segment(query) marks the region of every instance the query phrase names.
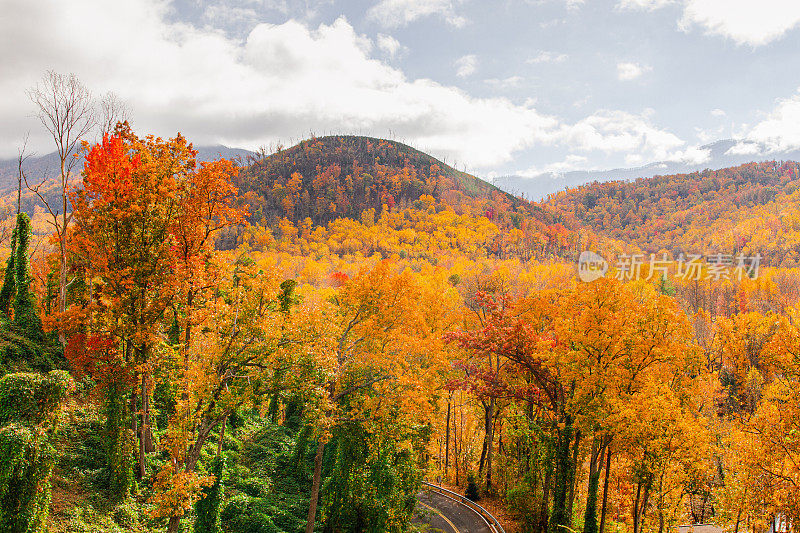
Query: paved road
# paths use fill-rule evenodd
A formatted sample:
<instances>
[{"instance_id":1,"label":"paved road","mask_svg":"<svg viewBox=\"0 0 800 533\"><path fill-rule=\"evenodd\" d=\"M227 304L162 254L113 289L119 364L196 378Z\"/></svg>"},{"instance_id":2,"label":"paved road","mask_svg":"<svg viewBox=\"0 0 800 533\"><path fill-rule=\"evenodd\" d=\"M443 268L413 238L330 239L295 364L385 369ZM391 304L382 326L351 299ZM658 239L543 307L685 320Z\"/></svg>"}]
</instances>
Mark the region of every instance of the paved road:
<instances>
[{"instance_id":1,"label":"paved road","mask_svg":"<svg viewBox=\"0 0 800 533\"><path fill-rule=\"evenodd\" d=\"M492 533L484 521L470 509L456 502L437 493L429 491L423 491L418 496L418 502L417 511L414 519L415 523L427 524L430 532L436 533L440 532L447 533Z\"/></svg>"}]
</instances>

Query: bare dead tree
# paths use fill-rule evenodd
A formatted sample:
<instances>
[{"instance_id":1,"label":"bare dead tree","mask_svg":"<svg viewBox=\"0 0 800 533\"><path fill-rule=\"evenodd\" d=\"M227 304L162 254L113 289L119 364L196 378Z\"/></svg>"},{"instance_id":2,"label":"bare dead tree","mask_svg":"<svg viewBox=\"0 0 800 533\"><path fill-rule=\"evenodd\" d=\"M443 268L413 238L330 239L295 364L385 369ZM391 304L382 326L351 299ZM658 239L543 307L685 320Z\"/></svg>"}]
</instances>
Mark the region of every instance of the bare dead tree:
<instances>
[{"instance_id":1,"label":"bare dead tree","mask_svg":"<svg viewBox=\"0 0 800 533\"><path fill-rule=\"evenodd\" d=\"M30 135L26 134L23 141L22 147L18 149L18 186L17 205L16 214L19 215L21 211L21 195L23 179L25 178L24 171L24 163L30 155L26 153L29 136Z\"/></svg>"},{"instance_id":2,"label":"bare dead tree","mask_svg":"<svg viewBox=\"0 0 800 533\"><path fill-rule=\"evenodd\" d=\"M100 132L100 136L113 133L115 127L118 122L124 122L129 120L129 109L125 102L116 94L112 92L107 92L99 102L100 121L99 119Z\"/></svg>"},{"instance_id":3,"label":"bare dead tree","mask_svg":"<svg viewBox=\"0 0 800 533\"><path fill-rule=\"evenodd\" d=\"M58 238L59 256L59 285L58 310L64 313L66 306L67 274L66 238L68 225L73 214L69 208L68 183L73 167L77 160L75 156L80 141L96 125L95 104L91 93L78 79L74 74L64 75L49 70L42 80L34 87L27 91L28 96L38 109L37 115L44 127L52 136L60 162L60 181L58 185L60 194L58 199L47 198L42 189L47 179L42 180L38 185L32 186L21 172L21 176L27 188L36 195L44 205L50 217Z\"/></svg>"}]
</instances>

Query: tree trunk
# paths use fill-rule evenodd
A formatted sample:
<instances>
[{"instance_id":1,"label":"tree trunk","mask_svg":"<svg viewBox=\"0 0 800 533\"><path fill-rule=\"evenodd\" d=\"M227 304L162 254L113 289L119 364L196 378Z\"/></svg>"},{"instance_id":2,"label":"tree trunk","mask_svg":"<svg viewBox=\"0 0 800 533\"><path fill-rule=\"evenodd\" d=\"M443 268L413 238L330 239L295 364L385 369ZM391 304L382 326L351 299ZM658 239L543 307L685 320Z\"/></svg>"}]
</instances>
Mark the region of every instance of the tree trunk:
<instances>
[{"instance_id":1,"label":"tree trunk","mask_svg":"<svg viewBox=\"0 0 800 533\"><path fill-rule=\"evenodd\" d=\"M145 453L152 453L156 451L155 448L152 426L150 419L151 410L150 397L146 385L145 378L148 376L143 376L142 392L143 404L143 424L146 428L145 434Z\"/></svg>"},{"instance_id":2,"label":"tree trunk","mask_svg":"<svg viewBox=\"0 0 800 533\"><path fill-rule=\"evenodd\" d=\"M168 522L168 524L167 533L176 533L180 524L180 518L175 516L171 516Z\"/></svg>"},{"instance_id":3,"label":"tree trunk","mask_svg":"<svg viewBox=\"0 0 800 533\"><path fill-rule=\"evenodd\" d=\"M59 291L58 308L60 313L64 313L66 309L66 282L67 273L66 254L66 228L63 228L60 236L59 237L60 248L59 263ZM66 339L64 334L59 327L59 340L63 347L66 345Z\"/></svg>"},{"instance_id":4,"label":"tree trunk","mask_svg":"<svg viewBox=\"0 0 800 533\"><path fill-rule=\"evenodd\" d=\"M182 355L183 378L188 381L189 367L189 351L191 339L191 310L193 303L193 292L190 288L187 295L187 319L184 333L184 337ZM182 401L187 402L189 401L188 382L181 395Z\"/></svg>"},{"instance_id":5,"label":"tree trunk","mask_svg":"<svg viewBox=\"0 0 800 533\"><path fill-rule=\"evenodd\" d=\"M493 451L494 429L494 422L495 400L493 397L490 402L490 407L488 415L488 433L486 438L487 448L487 458L486 481L486 488L487 492L491 492L492 486L492 467Z\"/></svg>"},{"instance_id":6,"label":"tree trunk","mask_svg":"<svg viewBox=\"0 0 800 533\"><path fill-rule=\"evenodd\" d=\"M453 418L454 442L454 466L456 475L455 478L455 483L457 487L459 486L460 476L459 464L460 450L460 445L461 439L459 435L458 428L456 424L455 412ZM459 413L462 424L462 430L461 437L463 437L463 413L460 409ZM463 396L461 397L462 401L463 401Z\"/></svg>"},{"instance_id":7,"label":"tree trunk","mask_svg":"<svg viewBox=\"0 0 800 533\"><path fill-rule=\"evenodd\" d=\"M138 426L138 404L137 395L135 391L135 385L131 397L131 429L132 429L134 438L139 437L139 447L141 450L142 444L141 435ZM142 469L141 464L142 453L136 453L137 459L137 466L136 471L137 479L141 480Z\"/></svg>"},{"instance_id":8,"label":"tree trunk","mask_svg":"<svg viewBox=\"0 0 800 533\"><path fill-rule=\"evenodd\" d=\"M632 510L633 526L633 533L639 533L639 515L640 511L639 508L642 483L638 481L637 486L636 494Z\"/></svg>"},{"instance_id":9,"label":"tree trunk","mask_svg":"<svg viewBox=\"0 0 800 533\"><path fill-rule=\"evenodd\" d=\"M140 392L142 400L142 406L141 417L142 421L139 433L139 470L138 477L140 480L144 478L146 473L146 448L148 415L146 406L147 401L146 377L144 373L141 376Z\"/></svg>"},{"instance_id":10,"label":"tree trunk","mask_svg":"<svg viewBox=\"0 0 800 533\"><path fill-rule=\"evenodd\" d=\"M575 434L571 467L573 471L571 477L572 481L569 487L569 494L567 510L567 515L571 521L573 517L574 500L577 481L577 473L579 449L581 434L580 430L576 430Z\"/></svg>"},{"instance_id":11,"label":"tree trunk","mask_svg":"<svg viewBox=\"0 0 800 533\"><path fill-rule=\"evenodd\" d=\"M604 533L604 529L605 525L607 508L609 484L611 461L611 457L612 451L610 443L606 453L606 464L604 480L603 499L600 524L599 529L599 533Z\"/></svg>"},{"instance_id":12,"label":"tree trunk","mask_svg":"<svg viewBox=\"0 0 800 533\"><path fill-rule=\"evenodd\" d=\"M192 306L193 306L194 292L192 288L189 288L187 295L187 320L184 335L184 345L188 351L190 343L191 337L191 318L190 314Z\"/></svg>"},{"instance_id":13,"label":"tree trunk","mask_svg":"<svg viewBox=\"0 0 800 533\"><path fill-rule=\"evenodd\" d=\"M313 533L315 522L316 512L321 481L321 475L323 454L325 445L324 441L320 439L315 457L314 472L310 497L310 504L305 533Z\"/></svg>"},{"instance_id":14,"label":"tree trunk","mask_svg":"<svg viewBox=\"0 0 800 533\"><path fill-rule=\"evenodd\" d=\"M62 225L59 237L59 243L60 247L59 254L59 312L64 313L66 309L67 277L67 256L66 252L67 246L67 228L68 220L67 216L68 210L68 201L67 194L68 178L63 157L62 157L61 167L62 179ZM60 334L60 342L65 346L65 338L63 334Z\"/></svg>"},{"instance_id":15,"label":"tree trunk","mask_svg":"<svg viewBox=\"0 0 800 533\"><path fill-rule=\"evenodd\" d=\"M640 511L640 518L641 522L640 524L639 531L643 531L646 515L646 511L647 507L652 483L652 479L649 479L645 487L643 499L642 504Z\"/></svg>"},{"instance_id":16,"label":"tree trunk","mask_svg":"<svg viewBox=\"0 0 800 533\"><path fill-rule=\"evenodd\" d=\"M556 480L553 496L553 514L550 520L549 529L550 533L562 533L564 528L571 529L571 518L568 514L568 505L569 489L574 477L574 467L571 463L572 440L573 430L571 416L566 416L563 429L557 429L557 439L555 465L556 470L555 474Z\"/></svg>"},{"instance_id":17,"label":"tree trunk","mask_svg":"<svg viewBox=\"0 0 800 533\"><path fill-rule=\"evenodd\" d=\"M445 453L444 478L446 481L448 478L449 456L450 440L450 426L451 406L451 402L449 398L447 405L446 426Z\"/></svg>"},{"instance_id":18,"label":"tree trunk","mask_svg":"<svg viewBox=\"0 0 800 533\"><path fill-rule=\"evenodd\" d=\"M18 186L17 203L17 207L16 214L19 215L21 210L21 189L23 178L23 162L25 158L23 154L24 152L24 147L19 155L18 162Z\"/></svg>"},{"instance_id":19,"label":"tree trunk","mask_svg":"<svg viewBox=\"0 0 800 533\"><path fill-rule=\"evenodd\" d=\"M599 480L603 464L605 447L601 443L599 446L595 435L592 444L592 448L589 465L589 475L587 493L586 506L584 518L584 533L598 533L597 514L597 504L599 485Z\"/></svg>"},{"instance_id":20,"label":"tree trunk","mask_svg":"<svg viewBox=\"0 0 800 533\"><path fill-rule=\"evenodd\" d=\"M740 525L742 510L742 506L738 507L737 516L734 532L735 533L739 533L739 529ZM746 488L743 497L744 495L745 498L747 493Z\"/></svg>"},{"instance_id":21,"label":"tree trunk","mask_svg":"<svg viewBox=\"0 0 800 533\"><path fill-rule=\"evenodd\" d=\"M538 531L542 533L546 532L548 528L549 516L549 501L554 465L548 462L546 470L542 494L543 494L542 499L539 517Z\"/></svg>"},{"instance_id":22,"label":"tree trunk","mask_svg":"<svg viewBox=\"0 0 800 533\"><path fill-rule=\"evenodd\" d=\"M185 472L193 472L200 457L201 451L210 433L219 421L219 420L204 418L200 424L195 442L190 446L187 454L182 466L176 464L176 470L180 468ZM168 523L167 533L176 533L180 524L180 516L171 516Z\"/></svg>"},{"instance_id":23,"label":"tree trunk","mask_svg":"<svg viewBox=\"0 0 800 533\"><path fill-rule=\"evenodd\" d=\"M217 452L217 456L220 456L222 452L223 443L225 432L227 422L228 414L226 413L223 418L221 425L220 434L218 442Z\"/></svg>"},{"instance_id":24,"label":"tree trunk","mask_svg":"<svg viewBox=\"0 0 800 533\"><path fill-rule=\"evenodd\" d=\"M481 454L479 460L479 468L478 473L479 479L483 477L486 456L487 450L487 443L489 432L489 426L490 424L487 419L490 407L483 403L484 417L484 438L482 443Z\"/></svg>"}]
</instances>

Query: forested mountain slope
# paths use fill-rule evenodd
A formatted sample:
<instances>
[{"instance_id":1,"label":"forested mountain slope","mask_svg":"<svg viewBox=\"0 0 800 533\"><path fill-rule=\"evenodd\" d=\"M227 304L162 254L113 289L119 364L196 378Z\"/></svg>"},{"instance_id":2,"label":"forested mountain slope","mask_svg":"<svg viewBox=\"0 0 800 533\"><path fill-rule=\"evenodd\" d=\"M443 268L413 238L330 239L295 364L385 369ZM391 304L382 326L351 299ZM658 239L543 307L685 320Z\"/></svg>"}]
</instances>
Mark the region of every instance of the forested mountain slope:
<instances>
[{"instance_id":1,"label":"forested mountain slope","mask_svg":"<svg viewBox=\"0 0 800 533\"><path fill-rule=\"evenodd\" d=\"M795 162L773 162L747 164L725 169L639 179L633 182L617 181L589 184L550 196L545 204L608 237L631 243L648 252L664 250L672 252L721 253L760 253L774 265L796 265L800 256L800 211L798 207L800 178L800 165Z\"/></svg>"},{"instance_id":2,"label":"forested mountain slope","mask_svg":"<svg viewBox=\"0 0 800 533\"><path fill-rule=\"evenodd\" d=\"M255 195L253 215L267 220L284 217L294 222L310 218L316 223L324 223L340 217L358 218L364 210L372 208L379 212L385 204L388 208L408 206L425 194L454 206L475 199L498 199L513 205L522 204L520 200L488 183L468 174L461 172L426 154L399 142L359 136L330 136L306 140L292 147L261 158L254 158L251 164L241 172L237 183L243 192L250 191Z\"/></svg>"}]
</instances>

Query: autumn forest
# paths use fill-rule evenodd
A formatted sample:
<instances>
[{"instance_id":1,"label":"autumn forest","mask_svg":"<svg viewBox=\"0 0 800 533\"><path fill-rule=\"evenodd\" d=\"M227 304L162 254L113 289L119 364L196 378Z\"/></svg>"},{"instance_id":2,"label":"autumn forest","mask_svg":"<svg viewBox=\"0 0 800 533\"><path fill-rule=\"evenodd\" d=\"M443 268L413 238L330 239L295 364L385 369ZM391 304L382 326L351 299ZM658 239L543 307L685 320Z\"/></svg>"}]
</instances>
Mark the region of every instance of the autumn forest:
<instances>
[{"instance_id":1,"label":"autumn forest","mask_svg":"<svg viewBox=\"0 0 800 533\"><path fill-rule=\"evenodd\" d=\"M800 164L789 161L750 163L735 168L583 185L531 203L399 142L359 136L312 137L296 145L232 159L200 160L190 138L149 136L111 101L91 110L76 79L53 74L46 88L69 89L38 101L44 126L52 133L61 166L47 177L20 158L16 174L1 191L3 278L0 294L0 530L11 532L389 532L424 531L419 495L428 481L480 502L511 533L664 533L689 524L710 524L732 533L791 531L800 514ZM587 250L606 258L609 271L592 282L578 279L578 259ZM731 269L681 271L684 257L725 257ZM760 268L736 272L736 257L757 257ZM632 256L643 258L636 276L619 265Z\"/></svg>"}]
</instances>

